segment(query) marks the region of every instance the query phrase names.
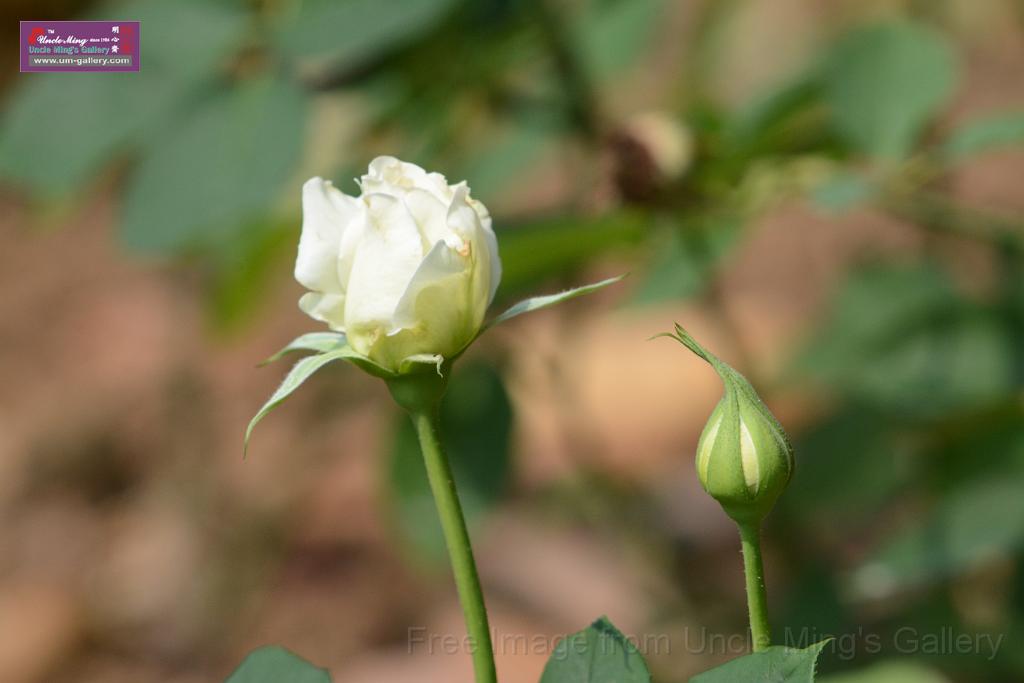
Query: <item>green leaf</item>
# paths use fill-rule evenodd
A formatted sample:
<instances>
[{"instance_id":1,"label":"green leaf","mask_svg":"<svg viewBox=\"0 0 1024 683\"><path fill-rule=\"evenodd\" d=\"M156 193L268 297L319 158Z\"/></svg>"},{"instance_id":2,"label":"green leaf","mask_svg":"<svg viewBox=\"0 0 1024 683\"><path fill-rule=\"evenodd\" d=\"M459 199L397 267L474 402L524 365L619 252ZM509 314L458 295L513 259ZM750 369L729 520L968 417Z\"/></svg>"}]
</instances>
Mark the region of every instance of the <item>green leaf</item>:
<instances>
[{"instance_id":1,"label":"green leaf","mask_svg":"<svg viewBox=\"0 0 1024 683\"><path fill-rule=\"evenodd\" d=\"M840 41L829 56L823 74L827 100L838 132L862 152L878 157L897 158L908 154L925 125L936 115L952 94L956 79L957 66L951 48L941 35L923 26L900 22L873 25L855 30Z\"/></svg>"},{"instance_id":2,"label":"green leaf","mask_svg":"<svg viewBox=\"0 0 1024 683\"><path fill-rule=\"evenodd\" d=\"M245 435L245 449L247 449L252 432L258 422L286 399L313 374L324 366L334 361L339 360L370 362L348 346L325 353L302 358L295 364L279 387L248 424Z\"/></svg>"},{"instance_id":3,"label":"green leaf","mask_svg":"<svg viewBox=\"0 0 1024 683\"><path fill-rule=\"evenodd\" d=\"M797 649L785 647L771 647L764 651L745 656L691 678L689 683L813 683L818 656L829 641L824 641L803 649Z\"/></svg>"},{"instance_id":4,"label":"green leaf","mask_svg":"<svg viewBox=\"0 0 1024 683\"><path fill-rule=\"evenodd\" d=\"M254 650L230 676L225 683L331 683L328 671L316 667L285 649L277 646L269 646Z\"/></svg>"},{"instance_id":5,"label":"green leaf","mask_svg":"<svg viewBox=\"0 0 1024 683\"><path fill-rule=\"evenodd\" d=\"M325 353L339 349L347 344L346 335L336 332L314 332L304 334L295 339L279 351L261 363L267 364L275 361L289 353L302 350L320 353Z\"/></svg>"},{"instance_id":6,"label":"green leaf","mask_svg":"<svg viewBox=\"0 0 1024 683\"><path fill-rule=\"evenodd\" d=\"M604 280L596 283L575 288L555 294L535 297L524 300L511 307L488 323L482 328L481 333L487 329L522 314L551 306L576 297L586 295L622 280L626 275L622 275Z\"/></svg>"},{"instance_id":7,"label":"green leaf","mask_svg":"<svg viewBox=\"0 0 1024 683\"><path fill-rule=\"evenodd\" d=\"M60 73L38 74L26 79L11 95L0 128L0 175L22 183L43 199L66 195L97 176L118 153L127 151L144 142L180 109L197 86L216 77L214 63L237 45L246 28L245 15L216 4L183 0L172 5L156 0L131 4L131 18L143 20L145 37L140 43L142 70L137 73ZM180 50L181 36L189 36L189 50ZM88 18L111 17L108 13L101 12ZM119 9L113 18L124 19L124 13Z\"/></svg>"},{"instance_id":8,"label":"green leaf","mask_svg":"<svg viewBox=\"0 0 1024 683\"><path fill-rule=\"evenodd\" d=\"M298 162L302 148L307 96L292 84L272 79L259 79L216 94L196 110L182 125L156 142L141 163L128 188L123 210L121 236L128 246L143 251L174 254L197 246L222 246L239 237L239 230L273 204Z\"/></svg>"},{"instance_id":9,"label":"green leaf","mask_svg":"<svg viewBox=\"0 0 1024 683\"><path fill-rule=\"evenodd\" d=\"M477 363L458 367L452 374L447 392L441 407L441 432L457 484L463 509L471 524L497 503L504 491L510 477L512 464L510 443L513 423L512 405L499 373L490 366ZM391 451L388 477L392 518L402 538L423 558L436 563L442 563L446 557L444 542L416 435L408 416L398 415Z\"/></svg>"},{"instance_id":10,"label":"green leaf","mask_svg":"<svg viewBox=\"0 0 1024 683\"><path fill-rule=\"evenodd\" d=\"M545 667L539 683L650 683L651 677L642 655L632 643L605 617L601 617L586 629L565 638L557 645Z\"/></svg>"},{"instance_id":11,"label":"green leaf","mask_svg":"<svg viewBox=\"0 0 1024 683\"><path fill-rule=\"evenodd\" d=\"M1024 144L1024 112L1013 112L991 116L970 121L955 131L943 146L942 153L948 161L955 162L986 151L1014 145Z\"/></svg>"},{"instance_id":12,"label":"green leaf","mask_svg":"<svg viewBox=\"0 0 1024 683\"><path fill-rule=\"evenodd\" d=\"M822 679L820 683L948 683L948 679L930 667L915 662L894 660L885 661L861 670L832 675Z\"/></svg>"},{"instance_id":13,"label":"green leaf","mask_svg":"<svg viewBox=\"0 0 1024 683\"><path fill-rule=\"evenodd\" d=\"M311 58L339 67L352 68L386 55L428 33L442 21L456 5L456 0L390 0L384 3L377 0L307 0L298 4L298 10L293 15L284 17L275 36L275 44L280 51L295 58Z\"/></svg>"}]
</instances>

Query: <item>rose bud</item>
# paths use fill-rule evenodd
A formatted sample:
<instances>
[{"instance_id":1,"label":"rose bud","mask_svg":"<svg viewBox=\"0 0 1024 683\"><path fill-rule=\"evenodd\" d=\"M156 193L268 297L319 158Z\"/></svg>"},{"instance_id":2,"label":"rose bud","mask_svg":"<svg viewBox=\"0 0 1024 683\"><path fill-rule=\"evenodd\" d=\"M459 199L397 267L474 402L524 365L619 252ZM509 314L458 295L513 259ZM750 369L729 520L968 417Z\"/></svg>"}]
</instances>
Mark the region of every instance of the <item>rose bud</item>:
<instances>
[{"instance_id":1,"label":"rose bud","mask_svg":"<svg viewBox=\"0 0 1024 683\"><path fill-rule=\"evenodd\" d=\"M347 196L319 177L311 179L303 187L303 223L294 277L311 291L300 298L299 306L310 316L343 333L352 349L388 371L397 372L409 358L452 359L478 335L500 279L501 265L489 214L484 205L472 198L466 182L450 185L439 173L427 173L418 166L387 156L376 158L360 181L361 196Z\"/></svg>"},{"instance_id":2,"label":"rose bud","mask_svg":"<svg viewBox=\"0 0 1024 683\"><path fill-rule=\"evenodd\" d=\"M609 144L612 153L614 182L621 195L627 200L642 202L653 199L666 188L683 176L691 164L694 156L692 133L684 123L664 112L651 111L635 115L629 118L610 135Z\"/></svg>"},{"instance_id":3,"label":"rose bud","mask_svg":"<svg viewBox=\"0 0 1024 683\"><path fill-rule=\"evenodd\" d=\"M769 512L790 480L794 469L793 451L785 432L751 385L741 374L702 347L680 326L676 325L675 334L664 335L678 340L694 353L710 364L723 381L725 393L710 416L698 443L696 461L698 477L704 489L719 502L730 517L740 524L759 524Z\"/></svg>"},{"instance_id":4,"label":"rose bud","mask_svg":"<svg viewBox=\"0 0 1024 683\"><path fill-rule=\"evenodd\" d=\"M347 196L319 177L305 183L302 194L303 220L294 277L311 291L300 297L299 308L315 319L325 322L333 331L317 331L299 335L265 362L271 362L294 352L311 352L295 363L281 384L251 419L244 434L246 447L256 425L325 365L345 360L385 382L397 404L419 419L437 410L454 362L481 333L513 318L592 293L622 280L621 276L555 293L524 299L484 323L502 273L491 218L485 206L472 198L465 181L452 185L441 175L385 155L374 160L359 182L361 195Z\"/></svg>"}]
</instances>

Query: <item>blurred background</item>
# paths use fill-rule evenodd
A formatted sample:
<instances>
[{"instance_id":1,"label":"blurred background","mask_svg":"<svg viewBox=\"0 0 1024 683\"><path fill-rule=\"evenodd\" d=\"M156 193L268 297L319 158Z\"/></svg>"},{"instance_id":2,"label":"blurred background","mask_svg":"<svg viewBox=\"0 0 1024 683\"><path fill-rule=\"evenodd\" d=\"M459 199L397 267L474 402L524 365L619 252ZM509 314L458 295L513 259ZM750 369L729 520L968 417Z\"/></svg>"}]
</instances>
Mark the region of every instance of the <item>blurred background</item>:
<instances>
[{"instance_id":1,"label":"blurred background","mask_svg":"<svg viewBox=\"0 0 1024 683\"><path fill-rule=\"evenodd\" d=\"M333 672L335 683L469 681L469 658L436 640L463 629L415 442L379 382L347 366L329 367L258 426L246 462L240 457L244 425L282 378L288 364L255 365L315 323L300 313L291 272L300 224L300 183L318 173L348 192L375 154L392 154L469 183L494 216L506 273L495 305L629 270L623 285L495 329L474 346L455 374L443 417L473 529L505 683L536 682L554 638L606 614L645 648L658 681L679 681L744 652L745 610L737 533L696 482L692 459L698 435L722 388L713 372L676 343L645 339L678 321L752 380L794 438L799 472L766 527L767 566L776 636L798 646L834 634L820 671L832 683L1020 682L1024 677L1024 160L1024 65L1024 4L1016 0L251 0L141 0L110 5L78 0L7 0L2 35L13 45L19 19L109 18L141 21L142 70L135 74L18 74L10 58L0 81L0 676L4 683L193 683L219 681L255 646L278 642Z\"/></svg>"}]
</instances>

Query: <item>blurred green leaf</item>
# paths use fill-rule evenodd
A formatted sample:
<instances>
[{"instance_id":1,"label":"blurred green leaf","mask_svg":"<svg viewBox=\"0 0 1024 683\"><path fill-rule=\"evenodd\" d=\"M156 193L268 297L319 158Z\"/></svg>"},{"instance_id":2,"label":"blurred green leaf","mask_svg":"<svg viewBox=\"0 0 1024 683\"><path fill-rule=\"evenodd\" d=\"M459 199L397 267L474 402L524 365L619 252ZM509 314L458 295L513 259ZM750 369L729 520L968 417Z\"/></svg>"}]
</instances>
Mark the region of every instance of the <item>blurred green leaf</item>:
<instances>
[{"instance_id":1,"label":"blurred green leaf","mask_svg":"<svg viewBox=\"0 0 1024 683\"><path fill-rule=\"evenodd\" d=\"M948 683L948 679L929 667L922 664L905 661L886 661L858 671L833 675L821 679L821 683Z\"/></svg>"},{"instance_id":2,"label":"blurred green leaf","mask_svg":"<svg viewBox=\"0 0 1024 683\"><path fill-rule=\"evenodd\" d=\"M441 409L441 435L450 461L464 511L471 525L500 499L511 473L511 455L510 442L513 419L512 406L499 373L490 366L477 363L458 366L453 373ZM402 537L419 555L433 562L440 562L445 558L444 541L415 432L407 416L402 413L397 424L390 459L389 480L393 518Z\"/></svg>"},{"instance_id":3,"label":"blurred green leaf","mask_svg":"<svg viewBox=\"0 0 1024 683\"><path fill-rule=\"evenodd\" d=\"M943 147L943 154L950 161L959 161L971 156L991 150L1014 145L1024 144L1024 112L1011 112L969 121L954 131Z\"/></svg>"},{"instance_id":4,"label":"blurred green leaf","mask_svg":"<svg viewBox=\"0 0 1024 683\"><path fill-rule=\"evenodd\" d=\"M689 219L684 225L668 231L668 239L659 244L654 240L654 258L649 272L634 296L633 303L646 305L695 296L702 291L714 272L715 267L731 250L743 233L744 220L734 213L716 213Z\"/></svg>"},{"instance_id":5,"label":"blurred green leaf","mask_svg":"<svg viewBox=\"0 0 1024 683\"><path fill-rule=\"evenodd\" d=\"M928 466L928 483L940 490L955 490L969 482L994 475L1015 476L1024 472L1024 407L1017 396L1011 394L1002 402L978 411L962 412L927 429L928 438L923 444L923 463Z\"/></svg>"},{"instance_id":6,"label":"blurred green leaf","mask_svg":"<svg viewBox=\"0 0 1024 683\"><path fill-rule=\"evenodd\" d=\"M140 71L158 74L167 88L167 79L187 83L215 79L220 75L217 65L241 47L251 28L252 16L241 3L200 0L176 0L173 4L160 0L138 0L134 2L111 4L100 8L90 15L89 19L120 20L127 16L142 23ZM184 36L187 36L187 49L182 49Z\"/></svg>"},{"instance_id":7,"label":"blurred green leaf","mask_svg":"<svg viewBox=\"0 0 1024 683\"><path fill-rule=\"evenodd\" d=\"M929 462L937 472L929 481L938 485L933 505L888 539L883 545L853 576L852 585L857 593L866 597L875 597L949 577L1024 547L1024 418L1018 406L975 418L962 416L955 424L944 423L942 431L930 430L936 446L927 453Z\"/></svg>"},{"instance_id":8,"label":"blurred green leaf","mask_svg":"<svg viewBox=\"0 0 1024 683\"><path fill-rule=\"evenodd\" d=\"M212 323L220 332L230 332L243 328L271 297L271 287L278 283L286 260L292 258L296 231L295 223L278 220L258 220L242 228L247 237L236 241L231 249L222 249L208 255L205 265L209 265L209 283L206 305Z\"/></svg>"},{"instance_id":9,"label":"blurred green leaf","mask_svg":"<svg viewBox=\"0 0 1024 683\"><path fill-rule=\"evenodd\" d=\"M757 96L729 117L722 130L723 154L731 163L746 166L752 157L789 150L820 149L824 140L819 139L825 128L822 113L822 86L817 73L809 72ZM716 164L721 163L721 157L710 160Z\"/></svg>"},{"instance_id":10,"label":"blurred green leaf","mask_svg":"<svg viewBox=\"0 0 1024 683\"><path fill-rule=\"evenodd\" d=\"M646 235L649 218L645 213L630 211L617 211L596 217L568 215L539 221L518 227L502 229L497 228L503 266L502 282L498 294L499 299L506 298L527 288L533 287L539 281L556 276L564 276L601 254L640 242Z\"/></svg>"},{"instance_id":11,"label":"blurred green leaf","mask_svg":"<svg viewBox=\"0 0 1024 683\"><path fill-rule=\"evenodd\" d=\"M516 178L536 160L544 150L558 140L558 131L550 127L535 125L517 125L494 133L481 145L474 146L471 157L461 166L458 177L470 179L474 197L485 198L500 196Z\"/></svg>"},{"instance_id":12,"label":"blurred green leaf","mask_svg":"<svg viewBox=\"0 0 1024 683\"><path fill-rule=\"evenodd\" d=\"M766 130L770 129L791 116L795 112L808 106L820 99L819 79L810 74L789 81L764 93L757 95L730 117L723 132L725 139L732 144L737 145L749 144L751 140L762 136Z\"/></svg>"},{"instance_id":13,"label":"blurred green leaf","mask_svg":"<svg viewBox=\"0 0 1024 683\"><path fill-rule=\"evenodd\" d=\"M689 683L738 683L742 682L775 683L814 683L817 658L828 641L824 641L804 649L796 649L778 646L734 660L705 673L692 677Z\"/></svg>"},{"instance_id":14,"label":"blurred green leaf","mask_svg":"<svg viewBox=\"0 0 1024 683\"><path fill-rule=\"evenodd\" d=\"M848 601L841 593L841 586L831 562L835 559L826 552L820 552L810 556L802 556L800 563L791 567L794 572L788 585L786 598L779 603L772 615L773 622L784 636L786 645L793 647L810 644L825 634L847 634L858 625L857 618L850 614ZM806 508L801 508L796 517L787 514L773 516L766 529L768 537L774 537L780 545L785 546L797 520L807 522ZM833 518L832 523L837 535L843 538L849 537L840 520ZM803 485L792 484L780 501L787 501L793 490ZM804 453L797 450L800 460L796 473L803 467Z\"/></svg>"},{"instance_id":15,"label":"blurred green leaf","mask_svg":"<svg viewBox=\"0 0 1024 683\"><path fill-rule=\"evenodd\" d=\"M834 175L813 190L812 199L817 206L830 212L841 213L870 201L875 195L878 189L872 181L860 174L852 172L842 172Z\"/></svg>"},{"instance_id":16,"label":"blurred green leaf","mask_svg":"<svg viewBox=\"0 0 1024 683\"><path fill-rule=\"evenodd\" d=\"M226 683L330 683L330 677L327 671L314 666L283 648L276 646L271 646L258 649L252 652L226 681Z\"/></svg>"},{"instance_id":17,"label":"blurred green leaf","mask_svg":"<svg viewBox=\"0 0 1024 683\"><path fill-rule=\"evenodd\" d=\"M177 128L156 141L141 163L128 188L123 210L121 236L129 247L143 251L174 254L197 246L238 248L231 243L238 238L240 229L270 208L294 170L301 154L307 104L305 94L287 82L262 78L216 94L197 109Z\"/></svg>"},{"instance_id":18,"label":"blurred green leaf","mask_svg":"<svg viewBox=\"0 0 1024 683\"><path fill-rule=\"evenodd\" d=\"M0 175L26 184L30 190L45 198L66 195L103 171L114 155L146 140L151 132L164 125L200 82L215 79L214 63L236 47L246 28L245 15L213 3L200 3L188 0L171 4L154 0L130 4L131 18L144 20L145 39L140 42L142 70L137 73L56 73L31 75L12 93L0 127ZM119 6L117 10L101 10L88 18L124 18L126 9ZM189 50L180 49L181 36L189 36Z\"/></svg>"},{"instance_id":19,"label":"blurred green leaf","mask_svg":"<svg viewBox=\"0 0 1024 683\"><path fill-rule=\"evenodd\" d=\"M855 30L840 40L828 57L823 74L826 97L839 132L853 145L865 153L879 157L894 158L906 155L911 149L922 129L949 99L956 81L956 62L950 47L942 36L925 27L909 23L888 23L873 25Z\"/></svg>"},{"instance_id":20,"label":"blurred green leaf","mask_svg":"<svg viewBox=\"0 0 1024 683\"><path fill-rule=\"evenodd\" d=\"M305 0L294 5L294 11L280 18L274 41L280 51L295 58L312 58L333 66L352 68L388 54L432 30L457 5L458 0L351 0Z\"/></svg>"},{"instance_id":21,"label":"blurred green leaf","mask_svg":"<svg viewBox=\"0 0 1024 683\"><path fill-rule=\"evenodd\" d=\"M636 61L652 44L652 35L661 24L659 20L664 14L665 0L605 0L592 2L574 28L588 74L598 80L607 79Z\"/></svg>"},{"instance_id":22,"label":"blurred green leaf","mask_svg":"<svg viewBox=\"0 0 1024 683\"><path fill-rule=\"evenodd\" d=\"M33 74L11 96L0 130L0 175L26 184L30 190L46 198L55 198L75 190L78 186L102 173L112 156L126 148L129 142L137 140L141 131L158 119L177 101L176 93L143 74L69 73Z\"/></svg>"},{"instance_id":23,"label":"blurred green leaf","mask_svg":"<svg viewBox=\"0 0 1024 683\"><path fill-rule=\"evenodd\" d=\"M643 657L634 644L627 639L606 617L601 617L586 629L566 637L559 642L545 666L540 683L650 683L651 677Z\"/></svg>"},{"instance_id":24,"label":"blurred green leaf","mask_svg":"<svg viewBox=\"0 0 1024 683\"><path fill-rule=\"evenodd\" d=\"M830 529L835 528L837 520L842 520L842 528L847 528L865 515L872 515L893 493L906 484L910 469L900 442L892 435L892 426L879 415L855 408L848 408L807 429L798 438L794 449L799 455L799 464L794 473L794 481L780 501L792 514L799 516L803 510L816 510L808 523Z\"/></svg>"},{"instance_id":25,"label":"blurred green leaf","mask_svg":"<svg viewBox=\"0 0 1024 683\"><path fill-rule=\"evenodd\" d=\"M649 272L633 297L633 303L640 305L656 304L677 299L689 298L699 293L705 286L709 270L702 243L694 244L693 235L684 235L674 230L670 234L668 241L655 251L655 256Z\"/></svg>"},{"instance_id":26,"label":"blurred green leaf","mask_svg":"<svg viewBox=\"0 0 1024 683\"><path fill-rule=\"evenodd\" d=\"M834 300L831 312L799 364L801 369L846 396L867 402L877 408L912 417L930 417L1000 399L1013 390L1014 344L998 316L963 299L955 292L945 273L933 266L902 267L872 266L855 271Z\"/></svg>"},{"instance_id":27,"label":"blurred green leaf","mask_svg":"<svg viewBox=\"0 0 1024 683\"><path fill-rule=\"evenodd\" d=\"M1016 472L1010 475L1006 473L961 485L947 493L932 512L899 533L854 573L850 585L857 596L874 599L887 597L895 592L954 575L1000 557L1024 545L1024 473Z\"/></svg>"}]
</instances>

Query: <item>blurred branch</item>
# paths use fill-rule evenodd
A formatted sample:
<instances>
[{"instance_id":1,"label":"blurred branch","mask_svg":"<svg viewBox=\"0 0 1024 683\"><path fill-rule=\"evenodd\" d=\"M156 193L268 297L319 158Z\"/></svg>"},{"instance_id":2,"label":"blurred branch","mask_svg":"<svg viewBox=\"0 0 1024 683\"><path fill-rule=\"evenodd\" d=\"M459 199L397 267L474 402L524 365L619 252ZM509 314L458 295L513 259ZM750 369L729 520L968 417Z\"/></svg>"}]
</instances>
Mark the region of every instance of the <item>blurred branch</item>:
<instances>
[{"instance_id":1,"label":"blurred branch","mask_svg":"<svg viewBox=\"0 0 1024 683\"><path fill-rule=\"evenodd\" d=\"M882 205L896 216L911 221L928 229L990 244L1004 244L1024 249L1024 218L1004 216L964 206L936 192L921 191L909 196L890 195L882 200Z\"/></svg>"},{"instance_id":2,"label":"blurred branch","mask_svg":"<svg viewBox=\"0 0 1024 683\"><path fill-rule=\"evenodd\" d=\"M646 236L651 216L646 211L620 210L593 217L560 216L541 220L506 230L502 236L502 257L504 269L499 297L505 297L525 290L537 281L567 273L604 253L614 250L626 249L641 242Z\"/></svg>"},{"instance_id":3,"label":"blurred branch","mask_svg":"<svg viewBox=\"0 0 1024 683\"><path fill-rule=\"evenodd\" d=\"M711 99L710 93L712 89L709 83L709 75L714 74L724 30L734 15L736 10L742 5L742 0L707 0L699 4L693 27L690 31L689 39L684 41L687 48L683 61L680 98L683 103L694 103L705 102Z\"/></svg>"},{"instance_id":4,"label":"blurred branch","mask_svg":"<svg viewBox=\"0 0 1024 683\"><path fill-rule=\"evenodd\" d=\"M535 0L535 6L538 19L538 24L554 62L556 71L565 93L569 116L572 124L584 138L594 142L598 139L600 130L600 119L595 91L574 43L565 18L560 9L555 7L550 0Z\"/></svg>"}]
</instances>

